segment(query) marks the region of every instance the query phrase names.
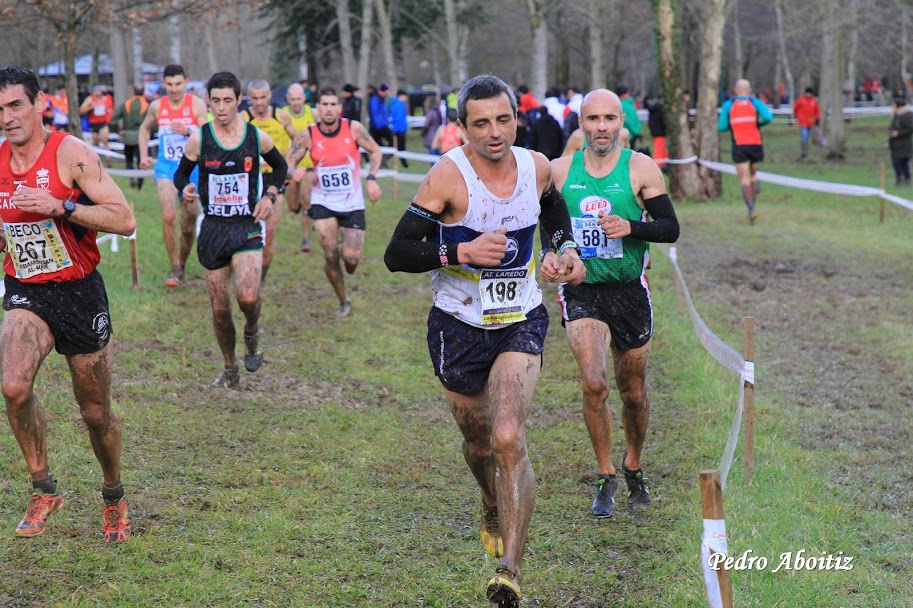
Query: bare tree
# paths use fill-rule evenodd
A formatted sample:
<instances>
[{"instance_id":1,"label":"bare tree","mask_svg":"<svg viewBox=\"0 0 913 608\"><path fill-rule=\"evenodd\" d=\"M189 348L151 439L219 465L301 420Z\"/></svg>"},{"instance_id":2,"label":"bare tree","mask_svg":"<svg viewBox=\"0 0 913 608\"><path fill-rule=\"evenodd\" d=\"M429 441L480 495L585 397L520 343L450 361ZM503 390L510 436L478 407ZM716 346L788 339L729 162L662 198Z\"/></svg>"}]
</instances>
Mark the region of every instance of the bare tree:
<instances>
[{"instance_id":1,"label":"bare tree","mask_svg":"<svg viewBox=\"0 0 913 608\"><path fill-rule=\"evenodd\" d=\"M589 30L588 35L589 46L590 70L589 81L591 90L599 88L603 88L607 87L605 70L603 58L605 53L601 25L598 19L599 15L605 14L606 6L606 0L590 0Z\"/></svg>"},{"instance_id":2,"label":"bare tree","mask_svg":"<svg viewBox=\"0 0 913 608\"><path fill-rule=\"evenodd\" d=\"M717 161L720 159L720 137L717 129L718 111L718 93L720 89L720 70L722 59L723 36L727 15L732 6L732 0L705 0L702 4L701 17L702 27L700 49L700 64L696 127L698 134L698 151L701 159ZM716 198L722 195L722 179L719 173L700 166L701 195L706 198Z\"/></svg>"},{"instance_id":3,"label":"bare tree","mask_svg":"<svg viewBox=\"0 0 913 608\"><path fill-rule=\"evenodd\" d=\"M693 155L693 144L688 121L688 109L683 102L683 89L677 54L681 38L681 31L677 22L678 4L677 0L653 0L655 19L654 37L657 49L657 60L662 89L662 100L666 125L666 137L668 152L671 158L685 158ZM670 164L671 184L670 190L673 198L679 199L696 197L700 191L700 180L696 162L685 164Z\"/></svg>"},{"instance_id":4,"label":"bare tree","mask_svg":"<svg viewBox=\"0 0 913 608\"><path fill-rule=\"evenodd\" d=\"M782 4L782 0L774 0L774 6L777 24L778 50L778 58L784 72L786 83L786 95L792 104L795 100L796 90L787 50L787 44L784 29L784 18Z\"/></svg>"},{"instance_id":5,"label":"bare tree","mask_svg":"<svg viewBox=\"0 0 913 608\"><path fill-rule=\"evenodd\" d=\"M735 56L735 77L739 79L744 77L745 60L738 14L739 0L733 0L733 17L732 21Z\"/></svg>"},{"instance_id":6,"label":"bare tree","mask_svg":"<svg viewBox=\"0 0 913 608\"><path fill-rule=\"evenodd\" d=\"M356 72L352 32L351 28L349 4L348 0L336 0L336 12L339 29L340 42L340 46L343 62L343 81L349 83L354 79Z\"/></svg>"},{"instance_id":7,"label":"bare tree","mask_svg":"<svg viewBox=\"0 0 913 608\"><path fill-rule=\"evenodd\" d=\"M381 45L384 57L385 70L388 82L394 92L398 89L399 84L396 77L396 73L394 57L394 44L392 32L391 15L392 6L388 8L386 0L373 0L376 14L379 24L381 32Z\"/></svg>"},{"instance_id":8,"label":"bare tree","mask_svg":"<svg viewBox=\"0 0 913 608\"><path fill-rule=\"evenodd\" d=\"M532 54L532 78L531 91L537 99L543 99L548 85L548 33L547 20L552 11L559 5L559 0L524 0L527 10L533 35Z\"/></svg>"},{"instance_id":9,"label":"bare tree","mask_svg":"<svg viewBox=\"0 0 913 608\"><path fill-rule=\"evenodd\" d=\"M451 86L458 86L468 78L468 63L467 59L469 28L458 22L457 15L466 9L466 0L444 0L445 16L447 35L447 48L449 67L449 78Z\"/></svg>"},{"instance_id":10,"label":"bare tree","mask_svg":"<svg viewBox=\"0 0 913 608\"><path fill-rule=\"evenodd\" d=\"M844 124L842 116L844 63L843 45L842 6L841 0L824 0L824 12L822 24L821 73L821 95L822 115L826 117L828 128L828 147L826 151L826 158L834 160L844 159L845 154L846 140Z\"/></svg>"},{"instance_id":11,"label":"bare tree","mask_svg":"<svg viewBox=\"0 0 913 608\"><path fill-rule=\"evenodd\" d=\"M375 0L363 0L362 5L362 16L357 85L362 93L366 93L368 76L368 67L370 55L371 44L372 20L374 9L373 4ZM369 100L363 97L361 107L361 122L367 124L366 119L368 112Z\"/></svg>"}]
</instances>

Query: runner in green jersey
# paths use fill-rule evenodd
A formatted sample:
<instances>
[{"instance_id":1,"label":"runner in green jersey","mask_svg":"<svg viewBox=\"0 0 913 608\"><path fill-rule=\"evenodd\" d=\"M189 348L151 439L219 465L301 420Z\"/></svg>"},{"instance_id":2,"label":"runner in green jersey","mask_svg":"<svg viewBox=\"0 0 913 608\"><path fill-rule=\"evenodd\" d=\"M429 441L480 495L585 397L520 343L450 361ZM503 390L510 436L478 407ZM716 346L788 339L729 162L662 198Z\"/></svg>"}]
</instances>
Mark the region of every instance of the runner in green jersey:
<instances>
[{"instance_id":1,"label":"runner in green jersey","mask_svg":"<svg viewBox=\"0 0 913 608\"><path fill-rule=\"evenodd\" d=\"M552 175L569 208L575 241L588 274L582 285L561 284L558 292L568 341L582 373L584 418L597 460L597 490L591 513L597 517L610 517L615 511L616 471L611 458L612 413L606 403L609 390L607 355L611 350L616 382L622 402L621 412L627 445L621 463L629 493L629 507L640 508L651 502L640 461L649 418L649 405L645 379L651 344L653 322L649 288L644 273L649 260L648 242L675 242L680 228L660 170L648 156L620 147L619 138L625 118L617 95L601 88L586 95L581 107L580 124L585 140L584 149L552 161Z\"/></svg>"}]
</instances>

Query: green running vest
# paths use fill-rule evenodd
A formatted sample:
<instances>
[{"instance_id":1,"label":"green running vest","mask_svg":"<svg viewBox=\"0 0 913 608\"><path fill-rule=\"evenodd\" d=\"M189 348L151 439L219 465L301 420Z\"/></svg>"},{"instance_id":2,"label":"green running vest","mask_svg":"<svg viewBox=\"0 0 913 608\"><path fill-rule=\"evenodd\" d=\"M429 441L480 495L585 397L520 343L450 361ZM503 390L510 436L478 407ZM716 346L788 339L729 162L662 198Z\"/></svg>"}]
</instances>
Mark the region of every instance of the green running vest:
<instances>
[{"instance_id":1,"label":"green running vest","mask_svg":"<svg viewBox=\"0 0 913 608\"><path fill-rule=\"evenodd\" d=\"M617 215L627 220L642 221L646 220L646 213L639 205L630 184L630 159L633 152L629 149L621 148L621 154L616 165L610 174L602 178L595 178L588 174L584 166L584 150L579 151L574 154L562 192L567 204L579 253L587 270L586 283L628 282L641 277L649 259L648 242L628 236L621 239L607 239L601 228L596 225L600 210L607 215Z\"/></svg>"}]
</instances>

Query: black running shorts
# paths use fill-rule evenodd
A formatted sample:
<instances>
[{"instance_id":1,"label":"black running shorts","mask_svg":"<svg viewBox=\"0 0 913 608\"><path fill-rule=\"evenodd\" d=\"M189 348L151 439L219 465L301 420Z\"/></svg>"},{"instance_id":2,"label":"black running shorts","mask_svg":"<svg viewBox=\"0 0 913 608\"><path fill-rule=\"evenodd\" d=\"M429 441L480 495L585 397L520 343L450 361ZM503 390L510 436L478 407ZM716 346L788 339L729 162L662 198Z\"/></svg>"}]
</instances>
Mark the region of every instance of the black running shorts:
<instances>
[{"instance_id":1,"label":"black running shorts","mask_svg":"<svg viewBox=\"0 0 913 608\"><path fill-rule=\"evenodd\" d=\"M430 356L437 376L445 388L451 391L469 395L477 393L484 388L491 368L498 355L504 352L516 352L540 355L540 362L549 321L548 313L542 304L526 314L527 319L499 329L486 330L465 323L435 307L429 313L427 338Z\"/></svg>"},{"instance_id":2,"label":"black running shorts","mask_svg":"<svg viewBox=\"0 0 913 608\"><path fill-rule=\"evenodd\" d=\"M359 210L348 212L338 212L331 210L324 206L317 204L312 204L307 211L308 216L314 220L319 220L333 218L337 218L340 227L364 230L366 229L365 210Z\"/></svg>"},{"instance_id":3,"label":"black running shorts","mask_svg":"<svg viewBox=\"0 0 913 608\"><path fill-rule=\"evenodd\" d=\"M105 348L113 331L110 320L109 306L103 279L97 271L80 280L35 284L22 282L9 275L5 275L5 293L3 297L3 309L8 311L16 309L29 310L47 324L54 338L56 351L65 356L95 353Z\"/></svg>"},{"instance_id":4,"label":"black running shorts","mask_svg":"<svg viewBox=\"0 0 913 608\"><path fill-rule=\"evenodd\" d=\"M198 258L202 266L209 270L217 270L229 265L233 256L240 252L262 250L264 245L264 228L262 223L251 219L242 221L217 218L207 216L203 220L198 240L197 248Z\"/></svg>"},{"instance_id":5,"label":"black running shorts","mask_svg":"<svg viewBox=\"0 0 913 608\"><path fill-rule=\"evenodd\" d=\"M653 327L652 306L648 287L638 279L624 283L603 283L589 284L585 283L575 286L563 284L559 287L558 297L562 310L562 324L584 318L592 318L607 324L610 330L612 347L619 351L624 351L643 346L651 339Z\"/></svg>"},{"instance_id":6,"label":"black running shorts","mask_svg":"<svg viewBox=\"0 0 913 608\"><path fill-rule=\"evenodd\" d=\"M764 152L763 145L736 145L734 144L732 148L732 158L734 163L737 164L748 162L759 163L764 160Z\"/></svg>"}]
</instances>

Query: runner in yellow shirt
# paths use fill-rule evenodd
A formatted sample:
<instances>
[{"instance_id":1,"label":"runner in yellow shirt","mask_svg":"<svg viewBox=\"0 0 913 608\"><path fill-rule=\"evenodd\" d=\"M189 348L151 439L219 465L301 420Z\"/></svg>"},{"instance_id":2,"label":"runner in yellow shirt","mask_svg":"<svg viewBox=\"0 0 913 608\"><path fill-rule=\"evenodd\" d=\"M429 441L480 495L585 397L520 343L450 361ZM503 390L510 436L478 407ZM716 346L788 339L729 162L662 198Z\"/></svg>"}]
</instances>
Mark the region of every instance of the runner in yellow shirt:
<instances>
[{"instance_id":1,"label":"runner in yellow shirt","mask_svg":"<svg viewBox=\"0 0 913 608\"><path fill-rule=\"evenodd\" d=\"M311 187L313 183L313 164L310 154L306 154L297 165L297 170L290 172L289 181L286 188L287 203L290 210L296 213L302 211L302 224L303 236L301 244L301 252L309 252L311 248L309 239L311 231L312 221L307 212L310 207L310 201ZM303 87L297 83L293 83L288 88L286 95L287 105L283 108L289 115L297 133L301 133L311 124L315 122L311 108L306 102L306 97Z\"/></svg>"}]
</instances>

